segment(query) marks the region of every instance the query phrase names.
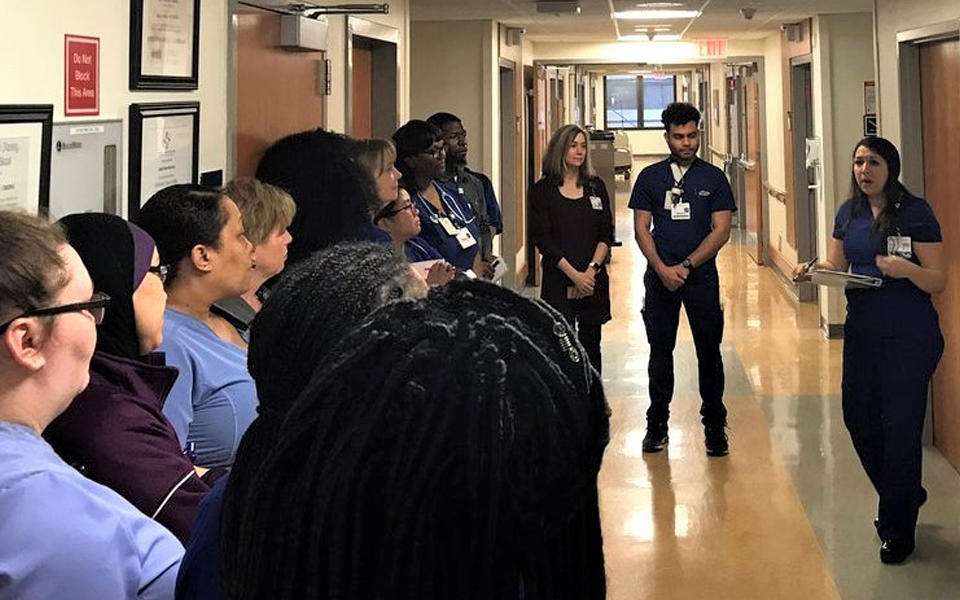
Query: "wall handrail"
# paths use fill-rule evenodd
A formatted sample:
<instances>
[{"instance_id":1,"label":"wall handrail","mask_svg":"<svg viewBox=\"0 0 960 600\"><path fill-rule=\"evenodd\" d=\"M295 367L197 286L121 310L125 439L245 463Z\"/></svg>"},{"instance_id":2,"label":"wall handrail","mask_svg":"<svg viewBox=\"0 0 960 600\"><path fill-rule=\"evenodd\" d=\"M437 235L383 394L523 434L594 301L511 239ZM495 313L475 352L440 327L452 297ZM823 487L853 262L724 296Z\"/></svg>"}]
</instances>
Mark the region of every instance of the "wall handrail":
<instances>
[{"instance_id":1,"label":"wall handrail","mask_svg":"<svg viewBox=\"0 0 960 600\"><path fill-rule=\"evenodd\" d=\"M774 187L767 181L763 181L762 185L764 189L768 195L785 204L787 197L787 193L778 189Z\"/></svg>"}]
</instances>

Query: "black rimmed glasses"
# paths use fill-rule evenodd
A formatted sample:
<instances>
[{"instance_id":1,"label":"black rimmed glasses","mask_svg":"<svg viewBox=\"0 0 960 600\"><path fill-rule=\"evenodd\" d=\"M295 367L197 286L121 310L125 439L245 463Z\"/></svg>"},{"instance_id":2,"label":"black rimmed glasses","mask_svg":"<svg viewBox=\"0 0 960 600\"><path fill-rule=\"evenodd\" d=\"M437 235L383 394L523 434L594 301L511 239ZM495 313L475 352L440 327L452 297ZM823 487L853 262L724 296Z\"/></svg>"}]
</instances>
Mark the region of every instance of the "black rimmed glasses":
<instances>
[{"instance_id":1,"label":"black rimmed glasses","mask_svg":"<svg viewBox=\"0 0 960 600\"><path fill-rule=\"evenodd\" d=\"M386 218L390 218L405 210L410 210L412 214L416 215L417 211L416 207L412 202L408 202L402 206L398 207L396 201L391 201L375 216L374 221L375 224L381 220Z\"/></svg>"},{"instance_id":2,"label":"black rimmed glasses","mask_svg":"<svg viewBox=\"0 0 960 600\"><path fill-rule=\"evenodd\" d=\"M169 269L168 265L159 265L155 266L151 265L148 269L148 272L156 274L160 278L161 283L165 283L168 275Z\"/></svg>"},{"instance_id":3,"label":"black rimmed glasses","mask_svg":"<svg viewBox=\"0 0 960 600\"><path fill-rule=\"evenodd\" d=\"M29 310L0 325L0 334L4 333L13 321L20 318L44 316L53 316L66 313L86 311L90 313L94 320L96 325L100 325L104 318L107 306L109 305L111 299L106 293L95 292L89 301Z\"/></svg>"}]
</instances>

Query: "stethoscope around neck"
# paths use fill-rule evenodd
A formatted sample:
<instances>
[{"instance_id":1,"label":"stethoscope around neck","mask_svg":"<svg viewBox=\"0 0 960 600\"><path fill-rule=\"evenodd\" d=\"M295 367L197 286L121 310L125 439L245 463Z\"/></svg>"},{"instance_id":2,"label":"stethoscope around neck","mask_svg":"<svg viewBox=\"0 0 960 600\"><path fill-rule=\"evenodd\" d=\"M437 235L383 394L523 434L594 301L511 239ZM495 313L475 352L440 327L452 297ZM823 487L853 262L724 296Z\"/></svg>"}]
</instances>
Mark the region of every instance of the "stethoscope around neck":
<instances>
[{"instance_id":1,"label":"stethoscope around neck","mask_svg":"<svg viewBox=\"0 0 960 600\"><path fill-rule=\"evenodd\" d=\"M473 218L467 219L460 209L453 197L440 186L431 181L431 183L439 192L442 204L448 213L457 218L463 226L468 225L476 220L475 215ZM439 224L440 216L438 212L427 199L423 196L421 192L417 190L416 195L423 205L425 211L428 215L430 220L433 224Z\"/></svg>"}]
</instances>

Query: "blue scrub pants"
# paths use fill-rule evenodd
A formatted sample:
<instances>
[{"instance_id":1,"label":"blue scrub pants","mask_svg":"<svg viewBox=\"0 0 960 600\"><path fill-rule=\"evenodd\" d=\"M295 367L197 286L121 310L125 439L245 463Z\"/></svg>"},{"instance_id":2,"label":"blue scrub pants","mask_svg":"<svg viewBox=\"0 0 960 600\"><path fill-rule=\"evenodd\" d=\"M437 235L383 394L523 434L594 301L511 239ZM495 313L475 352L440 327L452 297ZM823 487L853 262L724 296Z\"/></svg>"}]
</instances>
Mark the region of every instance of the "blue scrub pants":
<instances>
[{"instance_id":1,"label":"blue scrub pants","mask_svg":"<svg viewBox=\"0 0 960 600\"><path fill-rule=\"evenodd\" d=\"M646 295L642 312L650 348L650 357L648 366L650 406L647 412L647 423L667 424L669 416L669 406L674 392L674 371L673 352L675 347L681 304L685 309L692 331L698 363L699 390L702 401L700 415L705 426L725 426L727 412L723 403L724 373L720 349L723 334L724 318L719 296L719 279L715 263L711 262L692 271L686 283L677 291L669 292L653 269L648 269L644 276Z\"/></svg>"},{"instance_id":2,"label":"blue scrub pants","mask_svg":"<svg viewBox=\"0 0 960 600\"><path fill-rule=\"evenodd\" d=\"M879 496L878 534L881 539L913 543L919 507L925 496L921 486L922 466L922 433L930 379L943 352L944 342L932 307L915 306L889 314L893 327L884 326L878 302L870 302L873 306L854 305L855 297L848 306L861 316L848 315L844 331L842 401L844 421L863 467ZM865 290L859 293L871 293L877 295L866 299L881 301L884 291Z\"/></svg>"}]
</instances>

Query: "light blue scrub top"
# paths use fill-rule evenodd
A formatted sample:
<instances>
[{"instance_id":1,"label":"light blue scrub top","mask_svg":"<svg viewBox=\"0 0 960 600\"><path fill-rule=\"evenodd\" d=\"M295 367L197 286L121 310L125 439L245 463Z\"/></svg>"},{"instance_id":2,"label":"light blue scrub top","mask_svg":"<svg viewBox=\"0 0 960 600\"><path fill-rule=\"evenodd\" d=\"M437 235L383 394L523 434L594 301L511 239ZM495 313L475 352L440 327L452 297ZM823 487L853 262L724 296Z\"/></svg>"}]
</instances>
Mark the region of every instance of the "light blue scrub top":
<instances>
[{"instance_id":1,"label":"light blue scrub top","mask_svg":"<svg viewBox=\"0 0 960 600\"><path fill-rule=\"evenodd\" d=\"M165 528L146 516L115 492L84 477L58 457L50 446L30 428L0 421L0 541L0 600L33 600L67 598L74 600L169 599L173 597L178 570L184 551L179 541Z\"/></svg>"},{"instance_id":2,"label":"light blue scrub top","mask_svg":"<svg viewBox=\"0 0 960 600\"><path fill-rule=\"evenodd\" d=\"M163 330L163 342L159 349L166 354L166 364L179 369L179 375L162 409L176 431L180 444L187 450L192 449L195 464L207 468L232 466L241 437L255 418L258 401L254 382L247 369L247 353L235 345L219 338L208 326L194 318L167 307Z\"/></svg>"}]
</instances>

